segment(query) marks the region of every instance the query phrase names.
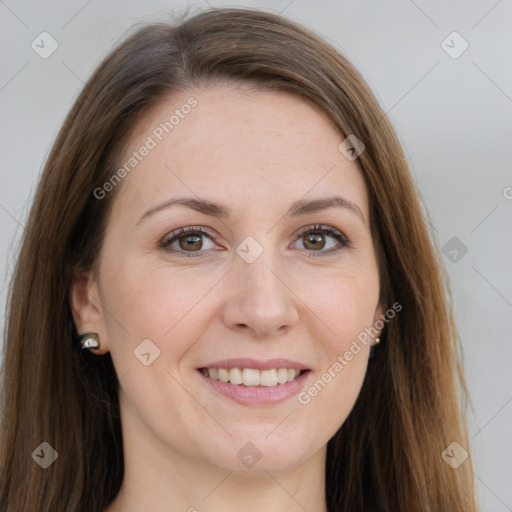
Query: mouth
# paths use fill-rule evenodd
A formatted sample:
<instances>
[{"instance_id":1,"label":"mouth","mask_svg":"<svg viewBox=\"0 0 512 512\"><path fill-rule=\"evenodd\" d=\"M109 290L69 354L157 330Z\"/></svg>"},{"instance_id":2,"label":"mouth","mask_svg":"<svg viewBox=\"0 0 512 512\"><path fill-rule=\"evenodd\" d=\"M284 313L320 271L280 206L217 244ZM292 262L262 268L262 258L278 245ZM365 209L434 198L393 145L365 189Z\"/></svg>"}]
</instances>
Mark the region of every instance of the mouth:
<instances>
[{"instance_id":1,"label":"mouth","mask_svg":"<svg viewBox=\"0 0 512 512\"><path fill-rule=\"evenodd\" d=\"M197 368L201 378L212 390L240 404L247 405L258 405L262 406L278 403L299 392L311 372L311 370L300 363L282 359L278 359L262 362L250 359L238 359L221 361Z\"/></svg>"}]
</instances>

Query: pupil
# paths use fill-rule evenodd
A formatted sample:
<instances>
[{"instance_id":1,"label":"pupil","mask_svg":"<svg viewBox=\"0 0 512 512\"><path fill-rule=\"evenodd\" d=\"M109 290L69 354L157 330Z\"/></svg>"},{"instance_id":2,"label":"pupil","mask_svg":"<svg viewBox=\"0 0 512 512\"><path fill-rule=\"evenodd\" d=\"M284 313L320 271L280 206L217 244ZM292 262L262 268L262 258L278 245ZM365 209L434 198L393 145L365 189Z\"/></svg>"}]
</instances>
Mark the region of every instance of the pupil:
<instances>
[{"instance_id":1,"label":"pupil","mask_svg":"<svg viewBox=\"0 0 512 512\"><path fill-rule=\"evenodd\" d=\"M323 240L323 235L321 234L311 234L307 236L307 239L308 243L312 243L313 248L322 248L326 244Z\"/></svg>"},{"instance_id":2,"label":"pupil","mask_svg":"<svg viewBox=\"0 0 512 512\"><path fill-rule=\"evenodd\" d=\"M183 247L183 243L182 242L183 238L180 238L180 247L183 249L191 248L194 249L200 249L202 245L201 237L197 235L190 235L185 237L186 242L184 243L191 245L188 247ZM196 244L195 248L194 244Z\"/></svg>"}]
</instances>

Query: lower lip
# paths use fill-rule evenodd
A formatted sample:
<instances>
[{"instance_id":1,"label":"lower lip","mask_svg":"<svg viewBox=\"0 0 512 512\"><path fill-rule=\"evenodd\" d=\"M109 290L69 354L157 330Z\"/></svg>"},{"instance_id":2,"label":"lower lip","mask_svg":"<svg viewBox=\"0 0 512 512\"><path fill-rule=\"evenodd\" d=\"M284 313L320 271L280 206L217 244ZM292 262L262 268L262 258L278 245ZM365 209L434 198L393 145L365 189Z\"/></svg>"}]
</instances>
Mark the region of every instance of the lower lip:
<instances>
[{"instance_id":1,"label":"lower lip","mask_svg":"<svg viewBox=\"0 0 512 512\"><path fill-rule=\"evenodd\" d=\"M204 375L198 370L199 375L212 389L242 405L270 405L279 403L298 393L303 386L311 371L305 371L294 380L283 384L278 384L274 386L255 386L235 385L228 382L226 383L211 378Z\"/></svg>"}]
</instances>

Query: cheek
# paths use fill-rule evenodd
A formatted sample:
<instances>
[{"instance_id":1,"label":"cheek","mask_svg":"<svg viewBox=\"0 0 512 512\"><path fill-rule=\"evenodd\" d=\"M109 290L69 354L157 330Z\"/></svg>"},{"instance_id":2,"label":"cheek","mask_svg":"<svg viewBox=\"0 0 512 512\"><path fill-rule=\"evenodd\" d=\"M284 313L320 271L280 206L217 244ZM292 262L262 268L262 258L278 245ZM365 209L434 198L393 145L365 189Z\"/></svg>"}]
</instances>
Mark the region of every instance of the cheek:
<instances>
[{"instance_id":1,"label":"cheek","mask_svg":"<svg viewBox=\"0 0 512 512\"><path fill-rule=\"evenodd\" d=\"M106 266L102 282L101 293L106 312L105 317L110 345L114 359L120 360L131 355L140 343L147 339L151 340L161 351L162 360L174 364L186 351L195 339L199 337L203 327L199 319L207 317L208 293L219 279L219 277L198 269L173 269L168 265L160 263L153 265L133 259Z\"/></svg>"},{"instance_id":2,"label":"cheek","mask_svg":"<svg viewBox=\"0 0 512 512\"><path fill-rule=\"evenodd\" d=\"M327 349L331 354L346 350L353 340L366 328L372 325L379 294L379 282L376 268L370 260L367 265L359 264L349 265L327 274L317 273L314 279L305 277L304 281L309 285L309 294L307 294L308 288L304 285L301 297L308 297L305 301L323 323L328 327L328 331L331 335L325 341Z\"/></svg>"},{"instance_id":3,"label":"cheek","mask_svg":"<svg viewBox=\"0 0 512 512\"><path fill-rule=\"evenodd\" d=\"M315 312L324 325L328 327L328 335L321 340L321 344L324 358L324 366L319 369L315 383L305 390L307 394L301 402L306 405L315 403L314 408L322 409L322 415L332 419L334 424L341 424L348 415L356 400L362 385L366 372L371 339L368 328L372 326L379 293L377 270L371 271L371 265L363 267L354 265L354 267L345 269L328 278L317 281L317 291L307 303Z\"/></svg>"}]
</instances>

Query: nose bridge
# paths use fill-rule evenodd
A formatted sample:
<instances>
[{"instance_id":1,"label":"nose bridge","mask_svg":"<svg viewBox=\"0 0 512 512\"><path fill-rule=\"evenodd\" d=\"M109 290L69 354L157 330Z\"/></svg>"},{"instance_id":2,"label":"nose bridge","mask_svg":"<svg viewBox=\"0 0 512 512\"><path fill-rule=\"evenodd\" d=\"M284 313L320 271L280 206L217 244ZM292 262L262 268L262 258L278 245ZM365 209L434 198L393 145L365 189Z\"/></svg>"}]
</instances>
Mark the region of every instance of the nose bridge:
<instances>
[{"instance_id":1,"label":"nose bridge","mask_svg":"<svg viewBox=\"0 0 512 512\"><path fill-rule=\"evenodd\" d=\"M245 300L252 298L257 301L265 298L264 304L270 302L279 296L285 294L283 282L279 275L279 270L274 270L281 268L275 256L275 249L270 247L270 243L266 243L264 249L262 245L256 246L254 241L247 240L237 246L237 252L240 257L236 263L235 268L237 274L236 278L242 285ZM272 237L267 237L267 242Z\"/></svg>"},{"instance_id":2,"label":"nose bridge","mask_svg":"<svg viewBox=\"0 0 512 512\"><path fill-rule=\"evenodd\" d=\"M298 316L293 299L294 295L286 285L286 278L283 267L280 263L278 251L270 247L271 236L266 236L265 240L268 247L258 242L253 237L248 237L237 246L237 255L232 280L233 289L230 302L226 306L225 321L233 327L243 325L250 327L259 334L270 334L285 326L290 326L297 321Z\"/></svg>"}]
</instances>

